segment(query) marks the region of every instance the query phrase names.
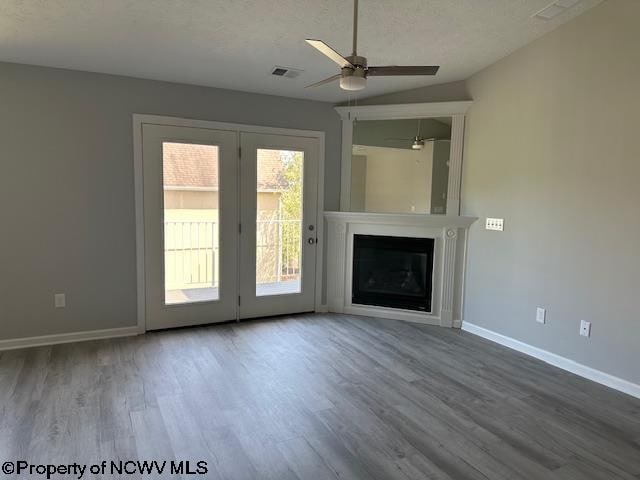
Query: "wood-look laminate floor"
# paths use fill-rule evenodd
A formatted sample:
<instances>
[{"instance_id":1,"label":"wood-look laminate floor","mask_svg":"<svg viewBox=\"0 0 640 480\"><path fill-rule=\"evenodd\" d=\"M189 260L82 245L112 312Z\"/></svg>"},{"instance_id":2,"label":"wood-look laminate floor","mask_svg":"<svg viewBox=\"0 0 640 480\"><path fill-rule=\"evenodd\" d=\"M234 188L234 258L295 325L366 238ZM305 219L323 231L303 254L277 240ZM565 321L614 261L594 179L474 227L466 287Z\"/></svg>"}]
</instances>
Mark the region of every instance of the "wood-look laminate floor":
<instances>
[{"instance_id":1,"label":"wood-look laminate floor","mask_svg":"<svg viewBox=\"0 0 640 480\"><path fill-rule=\"evenodd\" d=\"M208 474L181 478L305 480L322 479L508 479L640 479L640 401L593 383L464 332L386 320L334 315L307 315L152 333L143 336L0 352L0 461L22 459L35 463L96 463L102 460L206 460ZM155 478L147 475L122 478ZM156 478L179 478L166 474Z\"/></svg>"}]
</instances>

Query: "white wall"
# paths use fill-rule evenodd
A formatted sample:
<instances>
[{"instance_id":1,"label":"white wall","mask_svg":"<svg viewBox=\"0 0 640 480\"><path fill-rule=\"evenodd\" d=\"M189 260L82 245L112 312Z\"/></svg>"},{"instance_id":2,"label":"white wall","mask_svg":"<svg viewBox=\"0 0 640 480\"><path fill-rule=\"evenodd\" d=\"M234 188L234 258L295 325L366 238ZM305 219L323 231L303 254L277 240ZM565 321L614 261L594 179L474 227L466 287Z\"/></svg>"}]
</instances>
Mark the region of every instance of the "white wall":
<instances>
[{"instance_id":1,"label":"white wall","mask_svg":"<svg viewBox=\"0 0 640 480\"><path fill-rule=\"evenodd\" d=\"M0 162L0 339L6 339L131 326L136 325L136 280L132 113L154 114L230 122L325 131L326 135L325 208L336 211L339 204L340 120L330 104L232 91L57 69L0 63ZM53 309L53 292L66 292L68 307L64 309Z\"/></svg>"},{"instance_id":2,"label":"white wall","mask_svg":"<svg viewBox=\"0 0 640 480\"><path fill-rule=\"evenodd\" d=\"M462 196L462 214L505 218L504 233L485 231L480 221L470 231L464 318L469 322L636 383L640 383L640 316L638 304L640 289L640 120L640 2L633 0L610 0L472 77L467 85L474 101L467 123ZM592 321L592 336L588 339L577 335L580 318ZM548 322L545 326L535 322L536 306L547 307Z\"/></svg>"}]
</instances>

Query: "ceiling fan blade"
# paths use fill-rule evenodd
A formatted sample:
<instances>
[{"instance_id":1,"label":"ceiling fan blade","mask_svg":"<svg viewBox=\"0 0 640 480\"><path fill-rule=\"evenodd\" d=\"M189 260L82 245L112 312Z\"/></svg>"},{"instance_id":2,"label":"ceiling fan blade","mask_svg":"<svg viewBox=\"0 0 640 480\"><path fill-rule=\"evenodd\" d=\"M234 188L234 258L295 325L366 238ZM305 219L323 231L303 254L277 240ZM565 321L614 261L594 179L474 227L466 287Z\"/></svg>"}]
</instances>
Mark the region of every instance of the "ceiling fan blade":
<instances>
[{"instance_id":1,"label":"ceiling fan blade","mask_svg":"<svg viewBox=\"0 0 640 480\"><path fill-rule=\"evenodd\" d=\"M438 66L374 66L372 67L368 67L367 72L367 76L401 76L424 75L435 75L440 67Z\"/></svg>"},{"instance_id":2,"label":"ceiling fan blade","mask_svg":"<svg viewBox=\"0 0 640 480\"><path fill-rule=\"evenodd\" d=\"M306 39L305 41L312 46L339 65L342 68L348 67L353 68L355 67L347 60L345 58L324 42L320 40L310 39Z\"/></svg>"},{"instance_id":3,"label":"ceiling fan blade","mask_svg":"<svg viewBox=\"0 0 640 480\"><path fill-rule=\"evenodd\" d=\"M320 86L329 83L338 79L341 77L341 74L337 74L330 77L315 83L305 86L305 88L310 88Z\"/></svg>"}]
</instances>

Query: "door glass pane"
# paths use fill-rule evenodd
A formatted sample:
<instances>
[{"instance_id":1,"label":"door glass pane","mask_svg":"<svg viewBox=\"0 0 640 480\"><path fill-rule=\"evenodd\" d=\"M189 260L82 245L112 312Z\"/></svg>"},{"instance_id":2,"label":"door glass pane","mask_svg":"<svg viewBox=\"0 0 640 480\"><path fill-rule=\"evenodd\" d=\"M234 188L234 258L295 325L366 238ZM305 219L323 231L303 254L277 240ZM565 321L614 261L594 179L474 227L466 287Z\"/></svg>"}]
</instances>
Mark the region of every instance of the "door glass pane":
<instances>
[{"instance_id":1,"label":"door glass pane","mask_svg":"<svg viewBox=\"0 0 640 480\"><path fill-rule=\"evenodd\" d=\"M219 300L219 183L218 176L219 146L184 143L163 142L164 240L164 266L165 304L178 304Z\"/></svg>"},{"instance_id":2,"label":"door glass pane","mask_svg":"<svg viewBox=\"0 0 640 480\"><path fill-rule=\"evenodd\" d=\"M303 172L304 152L298 151L271 149L257 149L257 213L256 236L256 295L260 296L297 293L301 291L303 184Z\"/></svg>"}]
</instances>

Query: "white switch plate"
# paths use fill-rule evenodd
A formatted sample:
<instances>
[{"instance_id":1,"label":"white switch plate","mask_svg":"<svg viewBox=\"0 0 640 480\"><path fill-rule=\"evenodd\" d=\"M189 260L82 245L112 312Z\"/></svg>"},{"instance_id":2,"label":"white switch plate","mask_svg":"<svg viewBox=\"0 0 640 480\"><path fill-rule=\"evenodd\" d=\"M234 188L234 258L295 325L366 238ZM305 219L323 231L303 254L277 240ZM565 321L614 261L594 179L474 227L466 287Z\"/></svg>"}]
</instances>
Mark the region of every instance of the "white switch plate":
<instances>
[{"instance_id":1,"label":"white switch plate","mask_svg":"<svg viewBox=\"0 0 640 480\"><path fill-rule=\"evenodd\" d=\"M591 324L592 323L584 320L581 320L580 329L580 334L581 336L590 337Z\"/></svg>"},{"instance_id":2,"label":"white switch plate","mask_svg":"<svg viewBox=\"0 0 640 480\"><path fill-rule=\"evenodd\" d=\"M538 307L536 313L536 322L543 324L545 324L546 320L546 310L543 308Z\"/></svg>"},{"instance_id":3,"label":"white switch plate","mask_svg":"<svg viewBox=\"0 0 640 480\"><path fill-rule=\"evenodd\" d=\"M65 294L60 293L62 294L55 294L54 296L54 300L55 308L65 308L66 306L66 298Z\"/></svg>"},{"instance_id":4,"label":"white switch plate","mask_svg":"<svg viewBox=\"0 0 640 480\"><path fill-rule=\"evenodd\" d=\"M498 218L486 218L486 229L488 230L503 231L504 227L504 219Z\"/></svg>"}]
</instances>

